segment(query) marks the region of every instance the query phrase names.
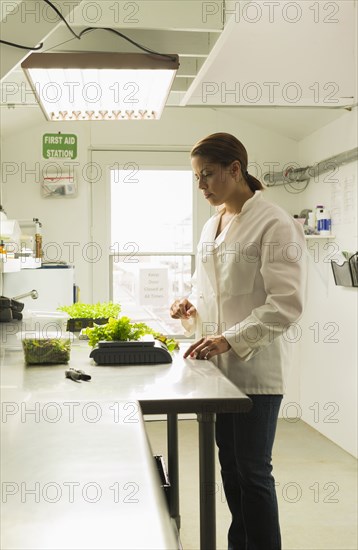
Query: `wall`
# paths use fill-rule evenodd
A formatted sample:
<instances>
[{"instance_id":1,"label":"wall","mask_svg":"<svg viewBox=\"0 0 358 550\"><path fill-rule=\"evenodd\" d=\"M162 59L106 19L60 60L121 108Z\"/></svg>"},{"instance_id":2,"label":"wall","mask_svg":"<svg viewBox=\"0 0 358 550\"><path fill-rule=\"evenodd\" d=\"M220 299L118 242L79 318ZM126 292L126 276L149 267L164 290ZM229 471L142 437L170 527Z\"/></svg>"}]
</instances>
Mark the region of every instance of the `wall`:
<instances>
[{"instance_id":1,"label":"wall","mask_svg":"<svg viewBox=\"0 0 358 550\"><path fill-rule=\"evenodd\" d=\"M334 241L308 241L308 247L311 260L309 278L308 301L305 315L301 323L302 331L300 377L300 398L298 412L306 422L353 455L357 456L357 307L358 289L336 286L331 272L330 257L338 250L357 251L357 163L351 163L341 167L334 173L322 174L317 181L312 180L300 198L302 207L313 207L317 204L322 203L334 211L332 232L336 237ZM303 165L310 165L357 146L356 110L347 113L340 119L322 128L306 138L299 143L299 159Z\"/></svg>"}]
</instances>

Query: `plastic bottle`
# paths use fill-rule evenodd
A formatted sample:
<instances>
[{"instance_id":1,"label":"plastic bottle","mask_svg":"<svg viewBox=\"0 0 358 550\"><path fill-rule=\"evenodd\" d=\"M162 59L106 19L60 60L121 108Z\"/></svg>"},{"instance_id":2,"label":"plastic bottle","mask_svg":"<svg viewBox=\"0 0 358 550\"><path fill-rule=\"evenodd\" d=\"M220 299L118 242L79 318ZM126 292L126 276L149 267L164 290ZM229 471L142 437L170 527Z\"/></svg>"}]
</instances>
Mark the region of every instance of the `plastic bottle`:
<instances>
[{"instance_id":1,"label":"plastic bottle","mask_svg":"<svg viewBox=\"0 0 358 550\"><path fill-rule=\"evenodd\" d=\"M314 229L315 227L315 216L314 212L309 212L308 215L308 220L307 224L310 228Z\"/></svg>"},{"instance_id":2,"label":"plastic bottle","mask_svg":"<svg viewBox=\"0 0 358 550\"><path fill-rule=\"evenodd\" d=\"M330 235L331 231L331 219L328 210L324 208L320 209L319 214L317 220L317 231L318 229L320 235Z\"/></svg>"},{"instance_id":3,"label":"plastic bottle","mask_svg":"<svg viewBox=\"0 0 358 550\"><path fill-rule=\"evenodd\" d=\"M325 206L320 204L316 206L315 211L315 225L314 227L317 231L318 229L318 221L321 215L321 210L323 210Z\"/></svg>"}]
</instances>

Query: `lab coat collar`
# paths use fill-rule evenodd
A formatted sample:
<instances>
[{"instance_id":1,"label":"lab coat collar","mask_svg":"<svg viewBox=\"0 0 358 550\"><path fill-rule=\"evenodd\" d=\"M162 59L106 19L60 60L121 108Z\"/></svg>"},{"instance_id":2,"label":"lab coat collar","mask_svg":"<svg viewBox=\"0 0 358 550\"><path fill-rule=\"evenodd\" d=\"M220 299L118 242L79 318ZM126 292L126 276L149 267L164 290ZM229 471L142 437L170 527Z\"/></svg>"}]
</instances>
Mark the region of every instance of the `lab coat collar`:
<instances>
[{"instance_id":1,"label":"lab coat collar","mask_svg":"<svg viewBox=\"0 0 358 550\"><path fill-rule=\"evenodd\" d=\"M245 213L253 208L257 201L262 200L262 193L260 190L256 190L253 196L248 199L244 204L241 211L237 216L239 216L244 213ZM220 217L223 209L226 207L222 206L217 210L217 211L215 215L214 214L214 219L217 220L217 217Z\"/></svg>"}]
</instances>

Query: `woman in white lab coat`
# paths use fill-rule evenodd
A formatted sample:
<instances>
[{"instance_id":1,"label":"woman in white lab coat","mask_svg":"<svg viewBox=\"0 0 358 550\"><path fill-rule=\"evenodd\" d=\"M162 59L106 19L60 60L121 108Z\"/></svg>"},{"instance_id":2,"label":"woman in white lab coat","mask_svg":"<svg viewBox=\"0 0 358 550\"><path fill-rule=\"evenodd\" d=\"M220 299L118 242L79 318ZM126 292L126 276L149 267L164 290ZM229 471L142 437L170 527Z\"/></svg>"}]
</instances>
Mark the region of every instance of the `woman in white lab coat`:
<instances>
[{"instance_id":1,"label":"woman in white lab coat","mask_svg":"<svg viewBox=\"0 0 358 550\"><path fill-rule=\"evenodd\" d=\"M271 456L280 404L285 390L285 372L289 364L289 349L294 337L295 324L301 316L304 300L306 275L304 234L302 227L283 209L265 200L262 194L262 184L247 172L248 158L246 150L242 143L230 134L218 133L204 138L193 147L191 154L193 170L199 186L205 197L218 210L204 226L198 247L196 269L190 296L174 302L171 308L171 317L181 319L188 336L195 333L196 339L183 356L212 360L229 379L251 398L253 406L249 413L218 414L216 420L216 434L223 484L232 519L228 535L228 550L280 550L281 542L277 502L271 460Z\"/></svg>"}]
</instances>

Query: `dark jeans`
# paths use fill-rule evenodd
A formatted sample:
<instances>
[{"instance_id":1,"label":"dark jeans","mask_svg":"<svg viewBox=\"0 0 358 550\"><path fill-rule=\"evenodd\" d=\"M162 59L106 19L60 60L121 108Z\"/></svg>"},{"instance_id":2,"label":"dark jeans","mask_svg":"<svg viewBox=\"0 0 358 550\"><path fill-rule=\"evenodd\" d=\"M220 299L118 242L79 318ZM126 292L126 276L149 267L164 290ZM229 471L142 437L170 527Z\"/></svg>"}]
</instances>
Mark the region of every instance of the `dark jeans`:
<instances>
[{"instance_id":1,"label":"dark jeans","mask_svg":"<svg viewBox=\"0 0 358 550\"><path fill-rule=\"evenodd\" d=\"M228 550L281 550L281 541L276 494L274 480L272 473L271 456L280 405L282 400L282 395L250 395L253 405L251 411L244 413L233 413L217 414L216 421L216 442L219 449L219 456L222 478L226 499L232 515L232 521L228 534Z\"/></svg>"}]
</instances>

